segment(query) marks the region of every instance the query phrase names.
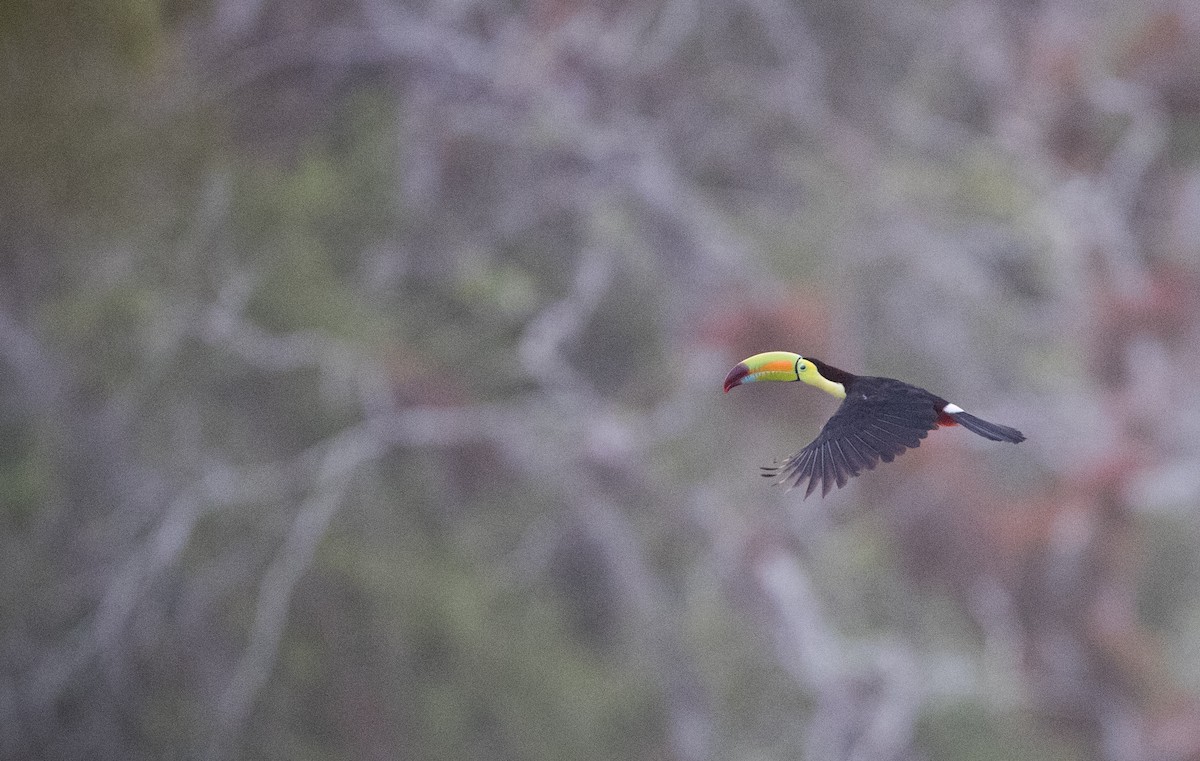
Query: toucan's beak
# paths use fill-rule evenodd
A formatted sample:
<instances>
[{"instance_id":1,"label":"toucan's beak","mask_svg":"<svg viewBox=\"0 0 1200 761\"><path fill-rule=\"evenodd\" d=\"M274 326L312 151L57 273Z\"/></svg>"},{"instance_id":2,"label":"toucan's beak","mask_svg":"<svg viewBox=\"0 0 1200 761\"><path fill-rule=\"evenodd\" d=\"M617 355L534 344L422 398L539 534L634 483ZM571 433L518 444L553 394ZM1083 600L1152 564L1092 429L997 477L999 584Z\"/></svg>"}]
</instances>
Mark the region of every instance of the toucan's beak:
<instances>
[{"instance_id":1,"label":"toucan's beak","mask_svg":"<svg viewBox=\"0 0 1200 761\"><path fill-rule=\"evenodd\" d=\"M724 383L724 389L727 393L732 387L755 381L795 381L799 379L796 369L802 357L791 352L773 351L754 355L737 364L726 377Z\"/></svg>"},{"instance_id":2,"label":"toucan's beak","mask_svg":"<svg viewBox=\"0 0 1200 761\"><path fill-rule=\"evenodd\" d=\"M724 390L726 393L733 388L741 384L750 372L749 368L744 362L738 364L729 372L724 381Z\"/></svg>"}]
</instances>

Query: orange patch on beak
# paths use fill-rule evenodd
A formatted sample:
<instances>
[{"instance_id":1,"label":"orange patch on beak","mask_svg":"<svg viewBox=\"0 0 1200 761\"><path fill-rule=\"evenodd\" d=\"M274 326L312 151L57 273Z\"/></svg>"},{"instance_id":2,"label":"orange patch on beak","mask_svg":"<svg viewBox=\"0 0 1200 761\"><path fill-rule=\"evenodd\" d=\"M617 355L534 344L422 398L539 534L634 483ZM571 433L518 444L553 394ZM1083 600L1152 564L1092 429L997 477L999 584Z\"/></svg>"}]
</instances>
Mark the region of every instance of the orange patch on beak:
<instances>
[{"instance_id":1,"label":"orange patch on beak","mask_svg":"<svg viewBox=\"0 0 1200 761\"><path fill-rule=\"evenodd\" d=\"M794 363L787 360L776 360L764 364L753 372L757 373L766 372L792 372L794 369Z\"/></svg>"}]
</instances>

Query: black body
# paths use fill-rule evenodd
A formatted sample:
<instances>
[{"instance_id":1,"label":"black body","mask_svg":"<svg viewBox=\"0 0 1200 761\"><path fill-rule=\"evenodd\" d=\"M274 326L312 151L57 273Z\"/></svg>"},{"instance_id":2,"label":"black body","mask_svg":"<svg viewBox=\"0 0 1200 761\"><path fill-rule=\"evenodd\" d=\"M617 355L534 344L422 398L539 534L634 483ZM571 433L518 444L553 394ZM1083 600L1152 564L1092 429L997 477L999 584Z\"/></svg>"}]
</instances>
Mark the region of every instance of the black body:
<instances>
[{"instance_id":1,"label":"black body","mask_svg":"<svg viewBox=\"0 0 1200 761\"><path fill-rule=\"evenodd\" d=\"M890 378L856 376L813 360L823 377L845 386L846 397L815 440L778 466L764 468L764 476L780 478L796 487L807 481L806 498L820 486L823 496L835 487L842 488L849 479L875 467L879 461L889 462L909 448L916 448L929 432L941 425L962 424L965 428L992 440L1018 442L1025 440L1020 431L988 422L963 412L944 413L947 401L921 388Z\"/></svg>"}]
</instances>

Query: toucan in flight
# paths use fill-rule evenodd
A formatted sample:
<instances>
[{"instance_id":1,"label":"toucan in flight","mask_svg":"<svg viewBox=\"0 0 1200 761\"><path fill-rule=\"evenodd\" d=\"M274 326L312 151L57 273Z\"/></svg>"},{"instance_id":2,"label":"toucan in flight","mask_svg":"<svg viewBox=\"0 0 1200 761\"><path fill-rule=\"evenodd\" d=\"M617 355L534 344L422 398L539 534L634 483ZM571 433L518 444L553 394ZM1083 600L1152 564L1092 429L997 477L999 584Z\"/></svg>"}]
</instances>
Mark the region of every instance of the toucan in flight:
<instances>
[{"instance_id":1,"label":"toucan in flight","mask_svg":"<svg viewBox=\"0 0 1200 761\"><path fill-rule=\"evenodd\" d=\"M779 478L795 487L807 482L805 499L819 487L824 497L835 486L841 489L849 479L875 467L879 460L889 462L909 448L916 448L928 432L938 427L959 425L990 440L1018 443L1026 438L1019 430L986 421L967 413L960 407L923 389L892 378L858 376L831 366L819 360L780 350L755 355L737 364L724 379L724 392L751 381L802 381L842 399L842 403L812 442L777 466L763 467L763 476Z\"/></svg>"}]
</instances>

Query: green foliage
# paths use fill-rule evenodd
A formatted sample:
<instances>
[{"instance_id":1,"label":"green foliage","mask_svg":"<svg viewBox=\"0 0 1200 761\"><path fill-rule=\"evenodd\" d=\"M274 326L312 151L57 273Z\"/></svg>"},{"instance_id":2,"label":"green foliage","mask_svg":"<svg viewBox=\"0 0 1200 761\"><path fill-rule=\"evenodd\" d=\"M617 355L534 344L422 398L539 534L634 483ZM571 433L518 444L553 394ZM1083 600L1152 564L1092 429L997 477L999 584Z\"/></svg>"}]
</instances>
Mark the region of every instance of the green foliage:
<instances>
[{"instance_id":1,"label":"green foliage","mask_svg":"<svg viewBox=\"0 0 1200 761\"><path fill-rule=\"evenodd\" d=\"M0 419L0 504L6 507L0 513L0 525L5 525L9 531L17 532L28 528L39 507L45 503L53 492L52 462L37 430L27 422Z\"/></svg>"},{"instance_id":2,"label":"green foliage","mask_svg":"<svg viewBox=\"0 0 1200 761\"><path fill-rule=\"evenodd\" d=\"M356 139L311 146L290 165L261 162L238 163L232 201L235 217L234 241L261 273L249 314L265 327L276 331L317 330L364 347L381 347L396 336L397 322L383 305L361 299L362 257L398 220L390 189L394 130L380 112L381 101L366 94L344 105L345 118Z\"/></svg>"},{"instance_id":3,"label":"green foliage","mask_svg":"<svg viewBox=\"0 0 1200 761\"><path fill-rule=\"evenodd\" d=\"M152 146L171 143L166 135L133 118L128 109L133 103L151 96L152 89L140 75L147 74L161 44L162 31L153 0L95 0L86 3L17 1L0 4L0 51L7 62L0 77L0 161L5 167L0 189L8 204L6 225L12 235L29 236L42 245L49 240L63 241L62 230L41 234L42 214L49 208L61 213L53 224L82 225L84 230L125 230L126 217L144 199L131 190L137 186L136 156L154 153Z\"/></svg>"},{"instance_id":4,"label":"green foliage","mask_svg":"<svg viewBox=\"0 0 1200 761\"><path fill-rule=\"evenodd\" d=\"M803 728L797 718L808 716L812 706L810 696L798 689L788 674L778 667L773 650L779 644L759 624L752 610L728 605L719 581L697 573L685 597L689 614L687 628L690 653L699 666L705 692L713 704L713 714L720 723L710 728L718 744L714 756L724 758L774 758L791 756L803 744Z\"/></svg>"},{"instance_id":5,"label":"green foliage","mask_svg":"<svg viewBox=\"0 0 1200 761\"><path fill-rule=\"evenodd\" d=\"M1017 757L1028 761L1081 761L1086 757L1077 746L1045 730L1031 715L1017 711L1003 712L978 704L962 703L954 707L932 712L925 716L918 727L918 743L927 753L930 761L1008 761Z\"/></svg>"},{"instance_id":6,"label":"green foliage","mask_svg":"<svg viewBox=\"0 0 1200 761\"><path fill-rule=\"evenodd\" d=\"M43 52L77 64L92 54L101 54L123 65L143 64L155 54L162 42L161 3L156 0L88 0L84 3L67 0L11 0L0 6L0 46L26 46L26 52L37 52L37 42L53 39L57 47Z\"/></svg>"},{"instance_id":7,"label":"green foliage","mask_svg":"<svg viewBox=\"0 0 1200 761\"><path fill-rule=\"evenodd\" d=\"M521 584L457 541L416 529L410 514L396 534L377 535L364 546L365 537L344 535L325 544L322 576L339 580L337 594L323 601L335 611L301 608L297 620L335 620L361 644L348 655L327 651L325 641L343 643L301 624L289 639L284 668L286 681L310 682L317 695L336 689L340 671L350 668L364 674L377 709L387 722L401 728L394 733L395 750L400 756L433 759L490 758L498 754L529 759L616 759L645 756L658 740L662 730L656 717L657 688L627 662L610 658L573 637L554 594L539 583ZM402 509L409 511L421 504L409 497ZM314 702L310 708L320 716L329 712Z\"/></svg>"},{"instance_id":8,"label":"green foliage","mask_svg":"<svg viewBox=\"0 0 1200 761\"><path fill-rule=\"evenodd\" d=\"M1145 521L1140 528L1146 550L1140 557L1138 605L1141 618L1150 626L1165 633L1178 633L1190 630L1192 621L1200 607L1200 597L1194 591L1200 578L1200 561L1194 552L1196 538L1192 523L1178 515L1162 515Z\"/></svg>"}]
</instances>

